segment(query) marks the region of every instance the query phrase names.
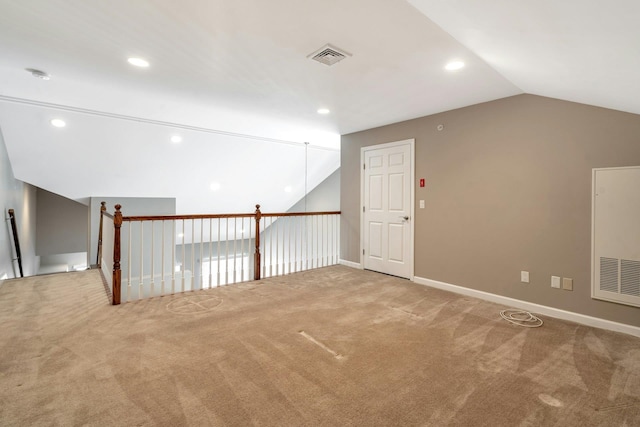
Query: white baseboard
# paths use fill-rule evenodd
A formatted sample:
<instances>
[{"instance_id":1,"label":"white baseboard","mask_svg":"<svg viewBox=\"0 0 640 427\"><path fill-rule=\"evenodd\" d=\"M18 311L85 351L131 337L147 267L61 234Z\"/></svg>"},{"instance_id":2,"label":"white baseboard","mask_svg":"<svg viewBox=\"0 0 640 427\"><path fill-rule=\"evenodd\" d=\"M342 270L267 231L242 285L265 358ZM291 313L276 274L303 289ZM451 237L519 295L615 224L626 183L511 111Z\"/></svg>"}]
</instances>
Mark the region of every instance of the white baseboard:
<instances>
[{"instance_id":1,"label":"white baseboard","mask_svg":"<svg viewBox=\"0 0 640 427\"><path fill-rule=\"evenodd\" d=\"M339 264L349 267L359 269L363 269L362 265L359 263L357 263L341 259L339 259Z\"/></svg>"},{"instance_id":2,"label":"white baseboard","mask_svg":"<svg viewBox=\"0 0 640 427\"><path fill-rule=\"evenodd\" d=\"M627 334L640 337L640 327L620 323L585 315L528 302L512 298L486 292L463 287L416 276L414 280L415 283L432 287L468 296L473 297L539 314L570 321L585 325Z\"/></svg>"}]
</instances>

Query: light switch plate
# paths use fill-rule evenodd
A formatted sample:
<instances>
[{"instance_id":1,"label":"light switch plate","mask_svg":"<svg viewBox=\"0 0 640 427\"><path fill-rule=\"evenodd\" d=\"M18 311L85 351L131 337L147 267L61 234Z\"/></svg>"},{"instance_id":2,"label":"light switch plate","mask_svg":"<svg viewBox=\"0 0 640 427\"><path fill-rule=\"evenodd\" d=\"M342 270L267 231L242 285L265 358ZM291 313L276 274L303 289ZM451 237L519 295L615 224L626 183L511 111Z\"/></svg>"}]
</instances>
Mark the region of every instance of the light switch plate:
<instances>
[{"instance_id":1,"label":"light switch plate","mask_svg":"<svg viewBox=\"0 0 640 427\"><path fill-rule=\"evenodd\" d=\"M527 271L521 271L521 282L525 283L529 283L529 272Z\"/></svg>"},{"instance_id":2,"label":"light switch plate","mask_svg":"<svg viewBox=\"0 0 640 427\"><path fill-rule=\"evenodd\" d=\"M563 278L563 283L562 281L563 289L566 290L573 290L573 279L571 278Z\"/></svg>"},{"instance_id":3,"label":"light switch plate","mask_svg":"<svg viewBox=\"0 0 640 427\"><path fill-rule=\"evenodd\" d=\"M420 200L419 203L419 207L420 209L424 209L425 207L425 200Z\"/></svg>"},{"instance_id":4,"label":"light switch plate","mask_svg":"<svg viewBox=\"0 0 640 427\"><path fill-rule=\"evenodd\" d=\"M551 276L551 287L556 288L560 288L561 278L558 276Z\"/></svg>"}]
</instances>

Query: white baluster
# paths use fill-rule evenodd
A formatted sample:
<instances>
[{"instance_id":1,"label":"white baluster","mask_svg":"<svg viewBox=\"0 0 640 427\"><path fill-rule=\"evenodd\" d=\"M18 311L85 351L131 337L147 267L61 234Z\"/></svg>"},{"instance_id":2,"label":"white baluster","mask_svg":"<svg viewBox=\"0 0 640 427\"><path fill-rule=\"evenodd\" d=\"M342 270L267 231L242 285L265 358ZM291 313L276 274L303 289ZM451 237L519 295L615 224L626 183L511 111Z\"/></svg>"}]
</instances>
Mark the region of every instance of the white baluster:
<instances>
[{"instance_id":1,"label":"white baluster","mask_svg":"<svg viewBox=\"0 0 640 427\"><path fill-rule=\"evenodd\" d=\"M154 242L154 221L151 221L151 267L150 288L150 297L154 297L154 278L155 274L154 267L154 249L155 251Z\"/></svg>"},{"instance_id":2,"label":"white baluster","mask_svg":"<svg viewBox=\"0 0 640 427\"><path fill-rule=\"evenodd\" d=\"M234 226L233 253L233 283L237 283L237 273L236 275L237 267L237 246L236 248L237 240L237 219L238 218L234 217Z\"/></svg>"},{"instance_id":3,"label":"white baluster","mask_svg":"<svg viewBox=\"0 0 640 427\"><path fill-rule=\"evenodd\" d=\"M195 291L195 234L195 220L191 219L192 228L191 233L191 259L192 263L191 268L191 291Z\"/></svg>"},{"instance_id":4,"label":"white baluster","mask_svg":"<svg viewBox=\"0 0 640 427\"><path fill-rule=\"evenodd\" d=\"M127 301L130 301L132 282L132 253L132 228L133 222L128 222L129 231L128 248L128 272L127 295Z\"/></svg>"},{"instance_id":5,"label":"white baluster","mask_svg":"<svg viewBox=\"0 0 640 427\"><path fill-rule=\"evenodd\" d=\"M220 267L220 257L221 249L220 245L221 235L221 220L222 219L218 218L218 227L217 248L217 281L216 286L220 286L221 282Z\"/></svg>"},{"instance_id":6,"label":"white baluster","mask_svg":"<svg viewBox=\"0 0 640 427\"><path fill-rule=\"evenodd\" d=\"M182 223L182 251L181 272L182 270L181 279L181 292L185 293L185 275L186 271L185 254L185 221L183 218Z\"/></svg>"},{"instance_id":7,"label":"white baluster","mask_svg":"<svg viewBox=\"0 0 640 427\"><path fill-rule=\"evenodd\" d=\"M166 221L162 220L162 237L161 242L162 246L161 247L161 295L165 295L165 274L164 270L165 266L165 228L166 230L165 222Z\"/></svg>"},{"instance_id":8,"label":"white baluster","mask_svg":"<svg viewBox=\"0 0 640 427\"><path fill-rule=\"evenodd\" d=\"M208 285L209 289L211 288L213 283L212 280L212 247L213 243L212 238L213 223L213 219L211 217L209 220L210 237L209 235L209 280Z\"/></svg>"},{"instance_id":9,"label":"white baluster","mask_svg":"<svg viewBox=\"0 0 640 427\"><path fill-rule=\"evenodd\" d=\"M226 250L225 265L225 285L229 284L229 222L228 218L225 219L226 223L225 245Z\"/></svg>"},{"instance_id":10,"label":"white baluster","mask_svg":"<svg viewBox=\"0 0 640 427\"><path fill-rule=\"evenodd\" d=\"M175 275L176 259L175 255L176 241L176 224L175 220L171 220L172 242L171 265L171 295L175 294Z\"/></svg>"},{"instance_id":11,"label":"white baluster","mask_svg":"<svg viewBox=\"0 0 640 427\"><path fill-rule=\"evenodd\" d=\"M278 276L279 274L280 267L279 258L279 240L280 242L279 234L280 224L279 217L276 217L276 219L275 228L271 234L273 236L275 235L276 254L275 275Z\"/></svg>"},{"instance_id":12,"label":"white baluster","mask_svg":"<svg viewBox=\"0 0 640 427\"><path fill-rule=\"evenodd\" d=\"M245 218L241 218L241 231L242 235L241 242L241 280L239 281L243 282L246 280L245 277L245 270L244 266L245 262L244 263L245 258L244 253L245 229L244 222L245 222Z\"/></svg>"},{"instance_id":13,"label":"white baluster","mask_svg":"<svg viewBox=\"0 0 640 427\"><path fill-rule=\"evenodd\" d=\"M200 254L199 275L200 279L199 284L199 288L200 290L204 289L204 280L203 276L204 276L202 269L203 262L203 258L204 230L204 219L200 219L200 226L201 230L200 241Z\"/></svg>"}]
</instances>

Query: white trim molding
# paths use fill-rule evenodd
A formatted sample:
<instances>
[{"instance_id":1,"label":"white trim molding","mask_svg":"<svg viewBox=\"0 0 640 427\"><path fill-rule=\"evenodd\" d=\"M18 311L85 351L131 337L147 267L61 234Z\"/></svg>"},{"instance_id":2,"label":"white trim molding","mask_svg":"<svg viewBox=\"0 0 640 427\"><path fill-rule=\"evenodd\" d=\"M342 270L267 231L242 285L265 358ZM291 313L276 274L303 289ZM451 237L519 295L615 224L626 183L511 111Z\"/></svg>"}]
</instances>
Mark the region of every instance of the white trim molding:
<instances>
[{"instance_id":1,"label":"white trim molding","mask_svg":"<svg viewBox=\"0 0 640 427\"><path fill-rule=\"evenodd\" d=\"M352 268L363 270L362 264L354 262L341 259L339 259L339 264L342 265Z\"/></svg>"},{"instance_id":2,"label":"white trim molding","mask_svg":"<svg viewBox=\"0 0 640 427\"><path fill-rule=\"evenodd\" d=\"M528 302L512 298L447 283L415 276L413 281L418 284L456 293L504 305L540 314L589 326L623 333L635 336L640 338L640 327L625 324L594 317Z\"/></svg>"}]
</instances>

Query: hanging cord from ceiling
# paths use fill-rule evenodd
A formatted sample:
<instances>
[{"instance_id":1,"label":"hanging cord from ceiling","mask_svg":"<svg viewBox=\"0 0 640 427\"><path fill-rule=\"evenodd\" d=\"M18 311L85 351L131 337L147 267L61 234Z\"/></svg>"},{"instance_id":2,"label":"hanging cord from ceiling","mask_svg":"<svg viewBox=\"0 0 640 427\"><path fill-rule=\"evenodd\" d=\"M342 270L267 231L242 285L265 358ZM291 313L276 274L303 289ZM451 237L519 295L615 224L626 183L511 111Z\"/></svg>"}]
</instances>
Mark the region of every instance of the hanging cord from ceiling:
<instances>
[{"instance_id":1,"label":"hanging cord from ceiling","mask_svg":"<svg viewBox=\"0 0 640 427\"><path fill-rule=\"evenodd\" d=\"M307 212L307 194L308 190L307 186L308 182L308 152L309 142L304 142L305 146L305 171L304 192L304 212Z\"/></svg>"},{"instance_id":2,"label":"hanging cord from ceiling","mask_svg":"<svg viewBox=\"0 0 640 427\"><path fill-rule=\"evenodd\" d=\"M526 311L510 309L500 311L500 316L504 319L513 324L520 326L532 328L539 327L543 325L543 321L531 313Z\"/></svg>"}]
</instances>

